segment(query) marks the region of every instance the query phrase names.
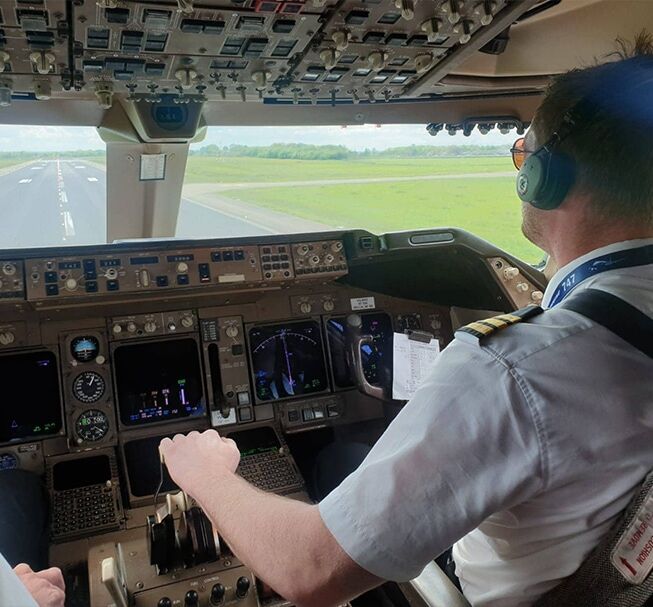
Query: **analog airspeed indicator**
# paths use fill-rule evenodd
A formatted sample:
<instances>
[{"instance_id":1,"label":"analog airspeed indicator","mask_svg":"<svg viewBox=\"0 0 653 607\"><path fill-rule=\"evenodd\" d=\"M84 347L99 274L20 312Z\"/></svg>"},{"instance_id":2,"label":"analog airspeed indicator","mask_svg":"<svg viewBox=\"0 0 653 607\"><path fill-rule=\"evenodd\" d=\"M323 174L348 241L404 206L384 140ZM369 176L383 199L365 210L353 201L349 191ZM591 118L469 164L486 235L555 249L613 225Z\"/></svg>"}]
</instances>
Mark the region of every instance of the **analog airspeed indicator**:
<instances>
[{"instance_id":1,"label":"analog airspeed indicator","mask_svg":"<svg viewBox=\"0 0 653 607\"><path fill-rule=\"evenodd\" d=\"M95 442L105 437L109 430L109 420L105 413L99 410L91 409L82 413L77 419L75 425L76 434L82 442Z\"/></svg>"},{"instance_id":2,"label":"analog airspeed indicator","mask_svg":"<svg viewBox=\"0 0 653 607\"><path fill-rule=\"evenodd\" d=\"M84 403L93 403L97 401L104 395L106 387L105 381L101 375L92 371L82 373L76 377L73 383L73 394L78 400Z\"/></svg>"}]
</instances>

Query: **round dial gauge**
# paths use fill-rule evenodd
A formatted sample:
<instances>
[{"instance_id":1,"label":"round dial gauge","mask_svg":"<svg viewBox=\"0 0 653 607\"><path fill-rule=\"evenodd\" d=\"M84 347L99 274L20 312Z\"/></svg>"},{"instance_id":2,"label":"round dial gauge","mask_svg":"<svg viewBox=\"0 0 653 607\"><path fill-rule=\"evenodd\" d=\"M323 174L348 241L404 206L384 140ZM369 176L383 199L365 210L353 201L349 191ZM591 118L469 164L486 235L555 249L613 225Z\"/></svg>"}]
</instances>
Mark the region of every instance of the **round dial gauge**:
<instances>
[{"instance_id":1,"label":"round dial gauge","mask_svg":"<svg viewBox=\"0 0 653 607\"><path fill-rule=\"evenodd\" d=\"M99 410L95 410L91 409L84 412L77 418L75 425L76 433L80 440L87 442L94 442L102 439L109 432L109 420L105 413Z\"/></svg>"},{"instance_id":2,"label":"round dial gauge","mask_svg":"<svg viewBox=\"0 0 653 607\"><path fill-rule=\"evenodd\" d=\"M86 403L92 403L98 401L104 394L106 385L102 376L95 372L88 371L82 373L76 377L73 383L73 395L80 401Z\"/></svg>"},{"instance_id":3,"label":"round dial gauge","mask_svg":"<svg viewBox=\"0 0 653 607\"><path fill-rule=\"evenodd\" d=\"M99 352L99 343L96 337L90 336L81 336L74 339L71 343L71 353L74 359L80 362L88 362L96 358Z\"/></svg>"}]
</instances>

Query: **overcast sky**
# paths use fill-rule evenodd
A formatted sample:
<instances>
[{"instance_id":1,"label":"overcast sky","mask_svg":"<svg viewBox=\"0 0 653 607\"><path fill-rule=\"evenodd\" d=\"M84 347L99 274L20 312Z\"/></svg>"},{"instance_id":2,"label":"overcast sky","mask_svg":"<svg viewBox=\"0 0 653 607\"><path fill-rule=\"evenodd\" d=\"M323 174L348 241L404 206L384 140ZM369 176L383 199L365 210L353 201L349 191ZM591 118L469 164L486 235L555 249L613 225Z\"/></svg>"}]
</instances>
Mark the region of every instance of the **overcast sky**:
<instances>
[{"instance_id":1,"label":"overcast sky","mask_svg":"<svg viewBox=\"0 0 653 607\"><path fill-rule=\"evenodd\" d=\"M507 150L517 136L514 131L507 135L502 135L496 131L484 136L474 132L469 138L459 134L454 137L442 132L434 138L426 132L425 125L384 125L380 127L373 125L351 126L344 128L336 126L296 127L210 127L205 140L194 147L212 144L223 146L232 144L253 145L268 145L274 143L295 143L344 145L351 149L361 150L366 148L383 149L396 146L417 145L506 145ZM0 125L0 151L62 151L92 149L102 149L104 145L93 127L22 126Z\"/></svg>"}]
</instances>

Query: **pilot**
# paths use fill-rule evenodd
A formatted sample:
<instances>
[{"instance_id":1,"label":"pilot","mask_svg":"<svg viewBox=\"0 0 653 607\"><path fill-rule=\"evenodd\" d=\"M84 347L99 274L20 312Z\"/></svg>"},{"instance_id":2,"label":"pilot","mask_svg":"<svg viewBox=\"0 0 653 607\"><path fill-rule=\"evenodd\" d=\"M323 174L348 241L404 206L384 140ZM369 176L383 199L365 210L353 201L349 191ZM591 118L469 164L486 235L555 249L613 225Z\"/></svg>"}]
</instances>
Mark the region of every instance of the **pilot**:
<instances>
[{"instance_id":1,"label":"pilot","mask_svg":"<svg viewBox=\"0 0 653 607\"><path fill-rule=\"evenodd\" d=\"M524 140L513 151L517 166L534 157L550 182L531 197L531 173L520 171L518 187L523 198L523 231L531 241L546 251L559 269L545 291L542 314L477 339L465 331L445 349L425 381L356 470L316 506L259 491L234 473L240 460L236 444L212 430L162 440L161 449L173 480L199 502L235 553L266 583L297 605L315 607L339 604L387 580L404 581L416 577L429 562L453 545L453 563L465 595L473 606L528 606L575 571L615 521L653 465L653 377L650 358L606 328L560 305L588 288L614 294L650 317L653 313L653 49L651 38L641 37L631 57L563 74L553 81Z\"/></svg>"}]
</instances>

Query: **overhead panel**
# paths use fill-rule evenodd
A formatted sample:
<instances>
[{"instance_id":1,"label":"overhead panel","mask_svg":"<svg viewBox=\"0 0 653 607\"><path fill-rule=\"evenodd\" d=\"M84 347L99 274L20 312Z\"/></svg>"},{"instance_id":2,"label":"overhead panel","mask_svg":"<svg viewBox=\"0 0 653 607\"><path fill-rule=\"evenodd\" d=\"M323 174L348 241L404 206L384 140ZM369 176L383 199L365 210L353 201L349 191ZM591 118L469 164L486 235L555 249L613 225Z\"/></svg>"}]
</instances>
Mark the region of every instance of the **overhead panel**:
<instances>
[{"instance_id":1,"label":"overhead panel","mask_svg":"<svg viewBox=\"0 0 653 607\"><path fill-rule=\"evenodd\" d=\"M156 102L164 95L174 95L178 103L202 102L206 100L300 104L375 103L436 96L441 91L432 85L443 77L439 65L446 65L478 39L490 39L506 27L506 15L510 20L537 4L537 0L227 0L140 2L113 0L86 1L44 0L27 2L16 0L2 3L0 22L0 104L10 104L12 96L95 98L102 108L112 106L114 95Z\"/></svg>"}]
</instances>

